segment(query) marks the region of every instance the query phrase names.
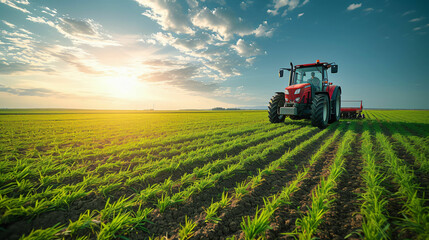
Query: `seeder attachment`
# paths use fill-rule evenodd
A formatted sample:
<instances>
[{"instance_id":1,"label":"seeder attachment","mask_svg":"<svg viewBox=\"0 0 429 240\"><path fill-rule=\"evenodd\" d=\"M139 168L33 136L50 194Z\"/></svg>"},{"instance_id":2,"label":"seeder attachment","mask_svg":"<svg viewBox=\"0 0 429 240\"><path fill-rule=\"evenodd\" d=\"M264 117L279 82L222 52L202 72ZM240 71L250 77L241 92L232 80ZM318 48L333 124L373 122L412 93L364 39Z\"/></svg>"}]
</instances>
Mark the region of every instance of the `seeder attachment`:
<instances>
[{"instance_id":1,"label":"seeder attachment","mask_svg":"<svg viewBox=\"0 0 429 240\"><path fill-rule=\"evenodd\" d=\"M346 101L342 101L342 106L344 106L343 102L347 106L345 107L341 107L341 118L344 119L364 119L365 117L366 116L362 113L363 107L362 100L344 100ZM356 103L360 103L360 107L356 106Z\"/></svg>"}]
</instances>

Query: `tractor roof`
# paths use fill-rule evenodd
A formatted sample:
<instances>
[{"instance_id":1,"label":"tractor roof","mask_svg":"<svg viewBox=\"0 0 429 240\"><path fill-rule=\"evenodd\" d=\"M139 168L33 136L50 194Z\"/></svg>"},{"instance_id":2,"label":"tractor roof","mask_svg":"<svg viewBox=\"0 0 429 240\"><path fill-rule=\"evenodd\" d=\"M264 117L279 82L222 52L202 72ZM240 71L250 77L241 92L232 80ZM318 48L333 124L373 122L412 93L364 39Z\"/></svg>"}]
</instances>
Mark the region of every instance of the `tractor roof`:
<instances>
[{"instance_id":1,"label":"tractor roof","mask_svg":"<svg viewBox=\"0 0 429 240\"><path fill-rule=\"evenodd\" d=\"M297 68L307 67L318 66L326 66L324 67L328 68L332 66L328 63L326 62L319 62L319 61L318 59L316 63L303 64L294 66Z\"/></svg>"}]
</instances>

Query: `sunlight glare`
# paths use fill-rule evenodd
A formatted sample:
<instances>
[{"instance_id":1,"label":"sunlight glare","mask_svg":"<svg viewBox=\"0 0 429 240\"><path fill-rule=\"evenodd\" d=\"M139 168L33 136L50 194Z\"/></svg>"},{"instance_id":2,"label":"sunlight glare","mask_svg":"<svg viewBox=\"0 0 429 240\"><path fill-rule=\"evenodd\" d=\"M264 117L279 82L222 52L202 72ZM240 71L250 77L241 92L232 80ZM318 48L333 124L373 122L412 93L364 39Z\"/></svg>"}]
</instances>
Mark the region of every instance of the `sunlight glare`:
<instances>
[{"instance_id":1,"label":"sunlight glare","mask_svg":"<svg viewBox=\"0 0 429 240\"><path fill-rule=\"evenodd\" d=\"M107 90L110 96L118 98L127 99L134 99L141 95L142 87L141 89L140 82L134 77L123 73L114 76L108 77L105 82Z\"/></svg>"}]
</instances>

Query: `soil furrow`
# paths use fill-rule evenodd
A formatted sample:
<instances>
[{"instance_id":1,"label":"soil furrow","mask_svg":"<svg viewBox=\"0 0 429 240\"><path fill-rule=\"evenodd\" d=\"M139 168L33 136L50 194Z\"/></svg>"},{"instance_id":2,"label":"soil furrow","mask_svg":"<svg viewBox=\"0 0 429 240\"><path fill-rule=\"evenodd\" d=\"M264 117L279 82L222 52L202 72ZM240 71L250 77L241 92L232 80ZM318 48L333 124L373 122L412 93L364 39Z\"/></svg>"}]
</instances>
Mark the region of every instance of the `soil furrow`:
<instances>
[{"instance_id":1,"label":"soil furrow","mask_svg":"<svg viewBox=\"0 0 429 240\"><path fill-rule=\"evenodd\" d=\"M321 158L313 165L309 169L308 174L304 180L298 185L299 190L291 195L291 204L283 206L276 210L272 217L271 224L272 229L268 231L267 239L286 239L289 237L282 234L292 232L295 228L295 221L303 215L307 208L311 206L311 192L320 182L321 177L327 177L330 173L329 169L335 158L341 139L345 132L343 131L327 150Z\"/></svg>"},{"instance_id":2,"label":"soil furrow","mask_svg":"<svg viewBox=\"0 0 429 240\"><path fill-rule=\"evenodd\" d=\"M415 177L415 183L419 184L420 189L418 192L418 197L423 199L429 195L429 175L421 170L419 166L416 162L414 156L407 152L407 151L401 143L397 141L392 137L392 133L386 127L381 124L381 126L384 135L388 136L388 138L395 152L397 157L402 160L413 173ZM426 206L428 206L429 202L426 200Z\"/></svg>"},{"instance_id":3,"label":"soil furrow","mask_svg":"<svg viewBox=\"0 0 429 240\"><path fill-rule=\"evenodd\" d=\"M362 215L359 214L362 201L358 200L359 198L358 194L362 193L362 188L364 185L361 178L362 164L362 157L360 153L361 144L360 140L361 132L359 129L358 133L351 145L351 154L346 156L344 164L345 172L342 173L338 180L337 185L334 190L337 193L333 196L334 200L332 206L328 213L324 216L324 220L319 227L319 231L315 236L321 239L344 239L347 235L351 234L348 239L359 239L359 237L356 233L362 226Z\"/></svg>"},{"instance_id":4,"label":"soil furrow","mask_svg":"<svg viewBox=\"0 0 429 240\"><path fill-rule=\"evenodd\" d=\"M200 213L211 204L212 200L217 201L219 200L224 189L233 189L236 185L237 182L241 182L250 176L254 176L257 172L257 168L263 168L271 162L276 160L284 154L284 152L295 147L301 142L317 133L317 130L310 132L307 134L298 138L290 145L281 150L272 153L264 159L264 161L255 162L245 166L245 171L238 172L230 178L221 180L216 183L214 187L207 189L200 193L194 195L184 204L179 204L175 207L168 209L163 213L161 213L157 210L149 216L149 220L155 224L148 225L149 235L160 236L166 236L164 235L173 236L177 231L180 223L183 223L186 215L196 220L200 218ZM140 236L131 236L132 239L137 238L141 238L141 234ZM144 236L149 236L144 233L140 233Z\"/></svg>"},{"instance_id":5,"label":"soil furrow","mask_svg":"<svg viewBox=\"0 0 429 240\"><path fill-rule=\"evenodd\" d=\"M43 228L54 225L53 222L63 224L68 224L70 220L73 221L77 220L80 214L87 210L100 210L104 208L107 198L100 194L91 193L89 196L76 200L70 204L69 209L65 210L60 209L42 213L35 217L34 219L30 220L26 218L22 219L10 224L5 224L1 227L5 229L4 231L6 235L12 234L17 231L21 234L25 233L28 234L33 228L36 229ZM125 188L114 191L110 197L110 202L113 202L123 196L130 196L136 193L134 191L139 191L151 184L163 182L167 177L174 175L170 173L169 174L161 176L151 180L148 184ZM261 142L273 139L279 136L296 130L296 128L272 135L239 149L232 149L232 151L228 151L229 154L224 155L231 157L236 155L247 148L261 143ZM193 164L191 169L181 168L173 172L176 177L175 181L186 172L191 173L195 167L202 165L200 164ZM210 161L212 161L219 158L211 158ZM208 163L206 160L204 163ZM305 134L302 138L306 136Z\"/></svg>"},{"instance_id":6,"label":"soil furrow","mask_svg":"<svg viewBox=\"0 0 429 240\"><path fill-rule=\"evenodd\" d=\"M240 153L248 148L255 146L264 142L272 140L282 135L291 133L298 130L297 128L293 128L286 131L277 133L260 139L257 141L252 142L247 145L231 149L230 151L205 159L204 161L194 162L191 167L181 167L176 171L170 172L166 172L157 177L153 179L149 179L143 186L130 186L134 188L137 187L143 189L149 185L161 182L170 177L173 181L179 179L183 174L188 173L192 173L195 168L198 168L218 159L226 158L226 157L230 158L239 155Z\"/></svg>"},{"instance_id":7,"label":"soil furrow","mask_svg":"<svg viewBox=\"0 0 429 240\"><path fill-rule=\"evenodd\" d=\"M185 145L181 146L179 142L176 149L176 145L162 147L155 147L157 148L161 148L149 153L153 159L150 161L158 161L162 159L171 159L176 156L186 153L190 153L198 149L203 147L207 147L207 145L203 144L187 147L186 151L180 151L181 149L196 141L194 140L188 142L182 143ZM129 166L131 170L135 165L145 164L145 162L139 162L135 163L129 162L134 157L139 155L137 154L133 154L122 159L121 160L122 166L117 167L98 172L93 172L100 177L102 177L106 174L120 171L120 169L127 169ZM88 169L85 175L91 174L92 172L96 167L101 166L106 163L106 161L110 157L106 156L102 160L93 165L89 165ZM61 182L61 185L71 184L76 184L82 181L83 176L79 177L67 178ZM233 150L224 154L224 156L234 156L238 149L233 149ZM157 157L156 154L163 152L168 152L173 149L167 156L161 156ZM256 131L252 131L252 132L241 135L240 137L247 137ZM211 144L218 144L222 143L222 140L220 140ZM109 162L118 161L119 159L114 160L110 159ZM131 188L135 188L137 186L131 186ZM154 184L149 182L148 182L148 184ZM139 156L140 158L145 156ZM141 174L145 172L139 172ZM169 178L164 176L163 178Z\"/></svg>"},{"instance_id":8,"label":"soil furrow","mask_svg":"<svg viewBox=\"0 0 429 240\"><path fill-rule=\"evenodd\" d=\"M398 219L402 219L404 217L401 213L405 199L398 196L396 194L399 190L399 186L395 182L392 173L389 169L389 167L385 161L385 157L382 152L380 144L377 141L375 137L373 137L373 142L375 146L377 163L380 167L380 171L386 173L386 179L382 182L382 186L387 190L387 198L386 211L389 215L388 217L389 229L389 233L392 240L413 239L411 238L405 238L404 239L405 235L409 235L409 232L400 231L401 228L398 224ZM390 132L382 133L390 140ZM384 130L382 126L382 122L380 125L381 129Z\"/></svg>"},{"instance_id":9,"label":"soil furrow","mask_svg":"<svg viewBox=\"0 0 429 240\"><path fill-rule=\"evenodd\" d=\"M196 232L195 239L218 239L222 236L239 235L241 230L240 224L243 216L254 215L256 208L264 205L263 198L279 193L288 182L292 181L295 176L303 167L308 165L307 162L311 157L323 143L323 140L333 135L331 130L315 143L308 146L298 154L292 158L292 160L282 167L286 171L280 171L264 177L265 178L261 185L251 191L240 200L233 200L232 205L220 212L219 215L222 220L219 224L207 224L202 221L202 224ZM206 216L203 212L202 216Z\"/></svg>"}]
</instances>

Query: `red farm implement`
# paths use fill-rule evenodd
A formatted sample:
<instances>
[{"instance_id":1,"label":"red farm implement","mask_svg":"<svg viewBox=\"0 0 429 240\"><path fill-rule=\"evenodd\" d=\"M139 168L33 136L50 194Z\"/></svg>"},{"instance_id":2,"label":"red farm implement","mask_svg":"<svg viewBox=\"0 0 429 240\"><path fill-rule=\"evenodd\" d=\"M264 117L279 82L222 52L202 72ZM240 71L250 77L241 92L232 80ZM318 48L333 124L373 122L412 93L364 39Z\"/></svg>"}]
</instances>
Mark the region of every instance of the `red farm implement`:
<instances>
[{"instance_id":1,"label":"red farm implement","mask_svg":"<svg viewBox=\"0 0 429 240\"><path fill-rule=\"evenodd\" d=\"M365 118L365 116L362 112L363 108L362 100L344 100L346 101L342 101L341 114L341 118L348 119L361 119ZM360 107L359 105L360 103Z\"/></svg>"}]
</instances>

